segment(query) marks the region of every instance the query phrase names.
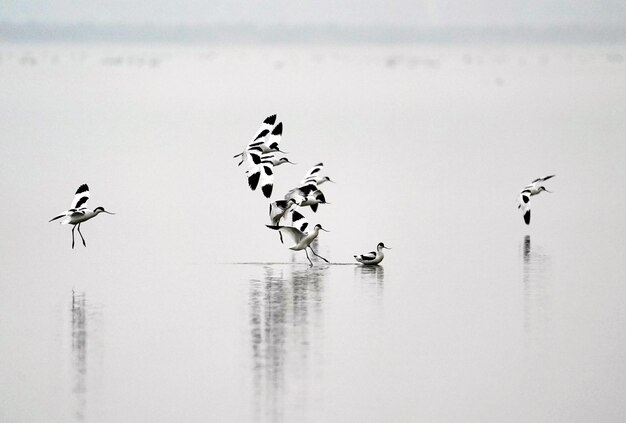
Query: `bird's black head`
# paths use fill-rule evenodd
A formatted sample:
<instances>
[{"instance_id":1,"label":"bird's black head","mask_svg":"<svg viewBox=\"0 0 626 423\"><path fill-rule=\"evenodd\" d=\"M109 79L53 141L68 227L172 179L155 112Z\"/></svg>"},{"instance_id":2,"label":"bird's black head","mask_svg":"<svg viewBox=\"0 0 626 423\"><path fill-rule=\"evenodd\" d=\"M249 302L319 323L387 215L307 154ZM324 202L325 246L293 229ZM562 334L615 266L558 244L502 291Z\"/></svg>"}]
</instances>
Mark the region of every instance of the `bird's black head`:
<instances>
[{"instance_id":1,"label":"bird's black head","mask_svg":"<svg viewBox=\"0 0 626 423\"><path fill-rule=\"evenodd\" d=\"M390 248L385 246L383 242L380 242L377 247L379 249L392 249Z\"/></svg>"},{"instance_id":2,"label":"bird's black head","mask_svg":"<svg viewBox=\"0 0 626 423\"><path fill-rule=\"evenodd\" d=\"M99 206L94 209L94 213L97 214L104 212L104 213L111 214L115 214L110 212L109 212L104 209L103 207Z\"/></svg>"},{"instance_id":3,"label":"bird's black head","mask_svg":"<svg viewBox=\"0 0 626 423\"><path fill-rule=\"evenodd\" d=\"M328 232L329 232L329 231L323 228L321 224L317 224L314 226L314 230L322 230Z\"/></svg>"}]
</instances>

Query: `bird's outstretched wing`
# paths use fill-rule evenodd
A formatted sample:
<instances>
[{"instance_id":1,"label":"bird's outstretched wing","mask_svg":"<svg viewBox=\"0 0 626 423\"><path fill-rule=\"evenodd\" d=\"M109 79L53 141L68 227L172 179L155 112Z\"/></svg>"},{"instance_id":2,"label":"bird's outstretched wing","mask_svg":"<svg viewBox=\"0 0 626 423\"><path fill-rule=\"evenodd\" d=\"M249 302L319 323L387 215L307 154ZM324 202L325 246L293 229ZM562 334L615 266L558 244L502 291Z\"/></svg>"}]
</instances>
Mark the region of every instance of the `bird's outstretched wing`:
<instances>
[{"instance_id":1,"label":"bird's outstretched wing","mask_svg":"<svg viewBox=\"0 0 626 423\"><path fill-rule=\"evenodd\" d=\"M262 160L260 166L260 179L261 189L263 193L266 198L270 198L272 193L274 176L273 167L271 160Z\"/></svg>"},{"instance_id":2,"label":"bird's outstretched wing","mask_svg":"<svg viewBox=\"0 0 626 423\"><path fill-rule=\"evenodd\" d=\"M273 165L271 160L262 159L260 163L254 166L247 171L247 175L249 187L253 190L255 190L260 183L263 194L266 198L270 198L273 188Z\"/></svg>"},{"instance_id":3,"label":"bird's outstretched wing","mask_svg":"<svg viewBox=\"0 0 626 423\"><path fill-rule=\"evenodd\" d=\"M50 222L66 217L68 214L68 212L67 211L49 220L49 222Z\"/></svg>"},{"instance_id":4,"label":"bird's outstretched wing","mask_svg":"<svg viewBox=\"0 0 626 423\"><path fill-rule=\"evenodd\" d=\"M72 201L70 209L77 209L84 205L90 197L90 192L87 184L80 185L75 194L73 201Z\"/></svg>"},{"instance_id":5,"label":"bird's outstretched wing","mask_svg":"<svg viewBox=\"0 0 626 423\"><path fill-rule=\"evenodd\" d=\"M279 151L279 144L282 137L283 125L280 121L271 131L269 135L266 139L266 144L269 149L273 151Z\"/></svg>"},{"instance_id":6,"label":"bird's outstretched wing","mask_svg":"<svg viewBox=\"0 0 626 423\"><path fill-rule=\"evenodd\" d=\"M271 229L280 231L282 235L287 235L293 239L294 244L298 244L306 235L298 229L294 227L287 226L269 225L265 225Z\"/></svg>"},{"instance_id":7,"label":"bird's outstretched wing","mask_svg":"<svg viewBox=\"0 0 626 423\"><path fill-rule=\"evenodd\" d=\"M299 211L291 209L287 212L284 217L284 225L287 226L293 227L299 230L304 233L306 233L306 230L309 225L308 221Z\"/></svg>"},{"instance_id":8,"label":"bird's outstretched wing","mask_svg":"<svg viewBox=\"0 0 626 423\"><path fill-rule=\"evenodd\" d=\"M552 178L557 175L550 175L542 178L538 178L531 183L534 184L538 182L542 182L547 181L547 180Z\"/></svg>"},{"instance_id":9,"label":"bird's outstretched wing","mask_svg":"<svg viewBox=\"0 0 626 423\"><path fill-rule=\"evenodd\" d=\"M274 125L276 118L276 114L269 116L263 121L250 142L247 145L243 152L232 157L243 156L238 164L239 166L245 162L250 166L251 166L260 162L259 158L263 150L263 144L265 143L265 139L270 133Z\"/></svg>"},{"instance_id":10,"label":"bird's outstretched wing","mask_svg":"<svg viewBox=\"0 0 626 423\"><path fill-rule=\"evenodd\" d=\"M530 204L530 193L527 191L522 191L520 194L519 203L518 208L521 209L525 223L528 225L530 224L531 211Z\"/></svg>"}]
</instances>

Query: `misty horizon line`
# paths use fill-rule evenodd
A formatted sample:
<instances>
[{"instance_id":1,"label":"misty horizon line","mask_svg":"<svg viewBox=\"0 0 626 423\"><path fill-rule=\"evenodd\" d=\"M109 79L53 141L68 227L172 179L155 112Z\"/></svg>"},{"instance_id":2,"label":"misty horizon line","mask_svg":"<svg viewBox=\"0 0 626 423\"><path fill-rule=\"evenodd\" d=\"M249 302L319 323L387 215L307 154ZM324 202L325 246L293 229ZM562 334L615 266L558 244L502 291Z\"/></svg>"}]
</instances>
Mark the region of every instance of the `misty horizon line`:
<instances>
[{"instance_id":1,"label":"misty horizon line","mask_svg":"<svg viewBox=\"0 0 626 423\"><path fill-rule=\"evenodd\" d=\"M37 21L20 22L0 21L0 42L61 41L92 42L96 41L189 42L267 42L271 43L322 42L497 42L626 42L626 26L620 25L591 23L587 24L513 24L454 25L444 26L424 24L415 25L366 24L308 23L287 24L283 23L268 24L248 23L157 23L97 22L81 21L69 23L53 23Z\"/></svg>"}]
</instances>

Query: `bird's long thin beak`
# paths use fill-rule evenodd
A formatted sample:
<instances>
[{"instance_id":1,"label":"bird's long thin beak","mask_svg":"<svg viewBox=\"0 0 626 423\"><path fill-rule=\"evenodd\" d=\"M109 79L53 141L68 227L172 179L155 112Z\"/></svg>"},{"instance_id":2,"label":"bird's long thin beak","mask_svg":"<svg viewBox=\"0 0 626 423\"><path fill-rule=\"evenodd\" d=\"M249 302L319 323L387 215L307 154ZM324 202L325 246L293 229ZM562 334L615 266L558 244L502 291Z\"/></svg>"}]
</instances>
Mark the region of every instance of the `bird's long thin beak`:
<instances>
[{"instance_id":1,"label":"bird's long thin beak","mask_svg":"<svg viewBox=\"0 0 626 423\"><path fill-rule=\"evenodd\" d=\"M114 215L116 214L111 212L105 211L104 212L108 214Z\"/></svg>"},{"instance_id":2,"label":"bird's long thin beak","mask_svg":"<svg viewBox=\"0 0 626 423\"><path fill-rule=\"evenodd\" d=\"M385 249L391 249L393 248L387 247L382 247Z\"/></svg>"},{"instance_id":3,"label":"bird's long thin beak","mask_svg":"<svg viewBox=\"0 0 626 423\"><path fill-rule=\"evenodd\" d=\"M326 232L331 232L325 229L320 227L320 229Z\"/></svg>"},{"instance_id":4,"label":"bird's long thin beak","mask_svg":"<svg viewBox=\"0 0 626 423\"><path fill-rule=\"evenodd\" d=\"M291 161L287 159L287 162L293 165L296 165L296 163L292 162Z\"/></svg>"},{"instance_id":5,"label":"bird's long thin beak","mask_svg":"<svg viewBox=\"0 0 626 423\"><path fill-rule=\"evenodd\" d=\"M336 182L332 180L329 178L328 177L327 181L332 183L336 183Z\"/></svg>"},{"instance_id":6,"label":"bird's long thin beak","mask_svg":"<svg viewBox=\"0 0 626 423\"><path fill-rule=\"evenodd\" d=\"M546 189L544 189L546 192L551 193L555 193Z\"/></svg>"}]
</instances>

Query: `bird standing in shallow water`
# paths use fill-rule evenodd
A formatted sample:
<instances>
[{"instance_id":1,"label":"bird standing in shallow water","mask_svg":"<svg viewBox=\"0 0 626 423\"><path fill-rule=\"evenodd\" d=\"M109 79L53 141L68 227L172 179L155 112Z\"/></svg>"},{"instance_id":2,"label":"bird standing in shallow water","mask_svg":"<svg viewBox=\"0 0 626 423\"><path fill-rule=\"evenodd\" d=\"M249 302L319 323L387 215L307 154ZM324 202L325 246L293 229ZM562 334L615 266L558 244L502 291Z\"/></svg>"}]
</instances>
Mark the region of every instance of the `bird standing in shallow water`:
<instances>
[{"instance_id":1,"label":"bird standing in shallow water","mask_svg":"<svg viewBox=\"0 0 626 423\"><path fill-rule=\"evenodd\" d=\"M82 184L77 190L71 205L70 209L51 219L50 222L61 219L61 224L70 224L74 225L72 229L72 248L74 248L74 230L78 228L79 235L80 235L84 246L86 247L86 243L80 229L80 224L96 216L100 213L114 214L107 211L102 207L96 207L93 211L85 207L80 207L86 203L90 196L89 188L86 184Z\"/></svg>"},{"instance_id":2,"label":"bird standing in shallow water","mask_svg":"<svg viewBox=\"0 0 626 423\"><path fill-rule=\"evenodd\" d=\"M377 265L383 260L384 256L383 249L392 249L386 246L381 241L377 246L377 250L366 254L354 255L355 260L358 262L365 265Z\"/></svg>"},{"instance_id":3,"label":"bird standing in shallow water","mask_svg":"<svg viewBox=\"0 0 626 423\"><path fill-rule=\"evenodd\" d=\"M328 231L319 224L314 226L314 227L312 232L307 234L294 227L273 225L266 225L268 228L279 231L283 234L289 235L293 240L295 244L288 248L295 251L305 250L305 253L310 263L310 266L313 266L313 263L308 255L307 248L311 249L313 254L328 263L328 260L317 254L310 245L314 239L318 236L319 230Z\"/></svg>"},{"instance_id":4,"label":"bird standing in shallow water","mask_svg":"<svg viewBox=\"0 0 626 423\"><path fill-rule=\"evenodd\" d=\"M518 202L518 209L522 210L524 220L527 225L529 225L531 216L530 209L530 197L538 194L544 191L551 193L545 187L540 185L540 184L557 175L551 175L546 177L535 179L532 183L528 185L520 192L520 196Z\"/></svg>"}]
</instances>

